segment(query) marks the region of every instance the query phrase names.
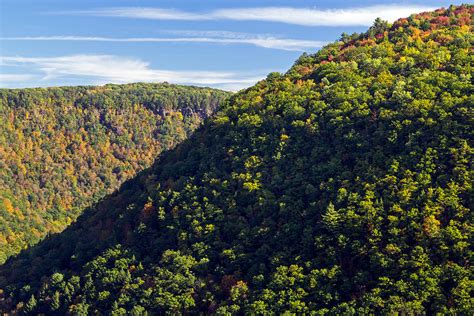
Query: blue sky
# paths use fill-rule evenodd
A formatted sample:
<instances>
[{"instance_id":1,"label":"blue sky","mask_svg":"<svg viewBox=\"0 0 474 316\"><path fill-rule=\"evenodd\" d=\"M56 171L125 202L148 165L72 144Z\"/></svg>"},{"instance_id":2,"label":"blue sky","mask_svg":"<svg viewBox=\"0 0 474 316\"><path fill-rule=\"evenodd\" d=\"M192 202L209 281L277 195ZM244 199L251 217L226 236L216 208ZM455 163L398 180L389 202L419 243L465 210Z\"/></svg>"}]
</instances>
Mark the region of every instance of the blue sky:
<instances>
[{"instance_id":1,"label":"blue sky","mask_svg":"<svg viewBox=\"0 0 474 316\"><path fill-rule=\"evenodd\" d=\"M110 83L145 82L163 82L208 86L231 90L236 90L250 86L273 71L285 72L303 52L313 53L327 42L337 40L342 32L351 33L364 31L378 15L389 21L420 11L449 6L451 2L434 0L386 1L363 0L357 1L327 0L317 1L266 1L228 0L224 1L196 0L153 1L123 0L108 1L92 0L71 1L67 0L0 0L0 87L10 88L67 85L92 85Z\"/></svg>"}]
</instances>

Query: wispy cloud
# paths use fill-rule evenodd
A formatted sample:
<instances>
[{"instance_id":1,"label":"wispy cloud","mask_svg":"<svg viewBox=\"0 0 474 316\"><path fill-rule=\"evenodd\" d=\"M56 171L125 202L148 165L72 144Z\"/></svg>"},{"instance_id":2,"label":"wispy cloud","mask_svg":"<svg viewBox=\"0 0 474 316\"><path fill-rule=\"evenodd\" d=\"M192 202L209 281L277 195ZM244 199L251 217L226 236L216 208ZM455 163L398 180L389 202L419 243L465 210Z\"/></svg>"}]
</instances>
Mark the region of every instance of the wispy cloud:
<instances>
[{"instance_id":1,"label":"wispy cloud","mask_svg":"<svg viewBox=\"0 0 474 316\"><path fill-rule=\"evenodd\" d=\"M188 37L175 37L171 38L167 37L133 37L127 38L105 37L77 36L37 36L15 37L0 37L0 40L19 41L85 41L108 42L146 42L169 43L204 43L227 44L240 44L253 45L259 47L283 50L292 51L304 51L317 49L322 47L326 43L321 41L281 38L265 35L255 35L244 33L239 33L215 31L207 31L203 32L187 32Z\"/></svg>"},{"instance_id":2,"label":"wispy cloud","mask_svg":"<svg viewBox=\"0 0 474 316\"><path fill-rule=\"evenodd\" d=\"M132 18L139 19L172 20L190 20L194 21L219 20L259 21L284 23L307 26L370 26L377 17L390 21L394 21L398 18L422 11L429 11L434 9L433 7L416 5L377 5L375 6L359 7L340 9L327 9L307 8L285 7L263 7L241 8L231 8L219 9L206 12L189 12L171 9L144 7L115 7L84 11L55 12L58 14L73 14L94 16Z\"/></svg>"},{"instance_id":3,"label":"wispy cloud","mask_svg":"<svg viewBox=\"0 0 474 316\"><path fill-rule=\"evenodd\" d=\"M69 11L56 12L59 13L69 13L83 15L91 15L109 17L121 17L130 18L149 19L172 20L207 20L214 19L208 14L202 14L170 9L159 8L139 7L112 7L110 8L106 8L95 10Z\"/></svg>"},{"instance_id":4,"label":"wispy cloud","mask_svg":"<svg viewBox=\"0 0 474 316\"><path fill-rule=\"evenodd\" d=\"M8 84L12 83L25 82L30 81L36 78L36 76L31 74L14 74L0 73L0 86L5 86Z\"/></svg>"},{"instance_id":5,"label":"wispy cloud","mask_svg":"<svg viewBox=\"0 0 474 316\"><path fill-rule=\"evenodd\" d=\"M137 59L108 55L68 55L70 56L50 57L26 57L8 56L0 57L0 63L11 67L18 66L26 66L32 71L36 71L41 73L41 80L46 81L61 78L83 78L87 78L93 82L112 83L147 82L161 82L165 81L178 84L188 84L219 87L224 88L231 87L235 90L247 87L253 84L264 77L264 72L260 73L246 74L234 72L204 71L174 71L150 68L149 63ZM11 80L8 80L8 74L0 83L4 86L11 86ZM38 81L34 83L38 86Z\"/></svg>"}]
</instances>

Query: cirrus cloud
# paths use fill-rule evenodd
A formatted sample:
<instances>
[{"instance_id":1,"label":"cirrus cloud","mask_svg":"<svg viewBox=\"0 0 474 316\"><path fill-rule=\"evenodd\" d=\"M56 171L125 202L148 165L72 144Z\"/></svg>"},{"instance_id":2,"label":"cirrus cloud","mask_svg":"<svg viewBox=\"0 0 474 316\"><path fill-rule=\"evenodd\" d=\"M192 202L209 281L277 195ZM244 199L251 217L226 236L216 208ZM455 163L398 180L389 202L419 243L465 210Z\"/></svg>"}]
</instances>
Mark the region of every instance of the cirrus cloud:
<instances>
[{"instance_id":1,"label":"cirrus cloud","mask_svg":"<svg viewBox=\"0 0 474 316\"><path fill-rule=\"evenodd\" d=\"M188 84L238 90L250 86L265 77L265 72L256 72L249 74L234 72L208 71L199 71L195 70L183 71L166 70L153 68L148 63L138 59L108 55L70 55L55 57L29 57L7 56L0 57L0 64L12 67L19 67L26 66L29 70L38 72L42 82L60 78L82 78L84 82L90 81L94 83L120 83L143 82L168 82L178 84ZM11 86L7 76L5 81L1 81L2 86ZM38 80L34 83L38 86Z\"/></svg>"},{"instance_id":2,"label":"cirrus cloud","mask_svg":"<svg viewBox=\"0 0 474 316\"><path fill-rule=\"evenodd\" d=\"M243 33L239 33L225 32L221 33L217 32L205 32L201 34L208 34L208 36L201 36L173 37L131 37L127 38L109 37L85 36L33 36L11 37L0 37L1 41L83 41L106 42L125 42L138 43L142 42L167 43L203 43L226 44L243 44L266 48L290 51L301 51L314 50L322 47L327 42L319 41L281 38L265 35L255 35Z\"/></svg>"},{"instance_id":3,"label":"cirrus cloud","mask_svg":"<svg viewBox=\"0 0 474 316\"><path fill-rule=\"evenodd\" d=\"M339 9L326 9L291 7L265 7L231 8L216 9L211 11L203 12L189 12L172 9L147 7L113 7L91 10L59 12L53 12L56 14L71 14L108 17L113 17L143 19L166 20L202 21L211 20L255 21L285 23L306 26L370 26L377 17L387 20L391 22L398 18L422 11L430 11L434 9L433 7L416 5L373 5L375 6L358 7Z\"/></svg>"},{"instance_id":4,"label":"cirrus cloud","mask_svg":"<svg viewBox=\"0 0 474 316\"><path fill-rule=\"evenodd\" d=\"M0 86L5 86L11 83L23 82L27 82L32 80L36 78L36 76L32 74L18 74L0 73Z\"/></svg>"}]
</instances>

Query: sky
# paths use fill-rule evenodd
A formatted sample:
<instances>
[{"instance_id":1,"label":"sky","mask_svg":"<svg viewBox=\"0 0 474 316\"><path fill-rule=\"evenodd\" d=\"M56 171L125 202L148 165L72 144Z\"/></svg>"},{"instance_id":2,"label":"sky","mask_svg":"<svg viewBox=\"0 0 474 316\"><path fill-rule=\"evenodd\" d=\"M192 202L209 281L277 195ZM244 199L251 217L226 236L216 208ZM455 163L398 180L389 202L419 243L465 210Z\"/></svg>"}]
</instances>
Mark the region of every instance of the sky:
<instances>
[{"instance_id":1,"label":"sky","mask_svg":"<svg viewBox=\"0 0 474 316\"><path fill-rule=\"evenodd\" d=\"M355 1L333 0L308 1L298 0L287 1L209 0L166 0L162 1L116 0L112 1L98 0L0 0L0 88L12 88L80 85L101 85L109 83L162 82L212 87L235 91L252 85L271 72L285 72L303 52L314 53L326 43L337 40L343 32L349 33L365 31L378 16L392 23L397 18L423 11L450 6L451 2L434 0L386 1L364 0Z\"/></svg>"}]
</instances>

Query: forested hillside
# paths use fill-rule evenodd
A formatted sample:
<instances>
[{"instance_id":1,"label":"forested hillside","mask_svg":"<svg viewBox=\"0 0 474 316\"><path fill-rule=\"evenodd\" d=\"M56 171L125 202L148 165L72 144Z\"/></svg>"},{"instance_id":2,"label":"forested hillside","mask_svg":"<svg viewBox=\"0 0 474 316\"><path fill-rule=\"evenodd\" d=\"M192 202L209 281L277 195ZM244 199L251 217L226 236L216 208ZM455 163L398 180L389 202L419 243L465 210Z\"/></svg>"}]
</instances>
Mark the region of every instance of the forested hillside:
<instances>
[{"instance_id":1,"label":"forested hillside","mask_svg":"<svg viewBox=\"0 0 474 316\"><path fill-rule=\"evenodd\" d=\"M473 6L465 5L402 18L391 25L379 20L364 34L347 35L313 55L303 55L286 74L273 73L254 86L231 97L220 110L187 140L159 157L152 167L124 184L121 189L88 210L62 233L51 237L0 267L0 286L4 292L2 310L29 313L143 315L147 311L151 314L312 314L319 315L370 314L471 314L473 309L472 239L474 198L473 185L474 100L472 78L472 24Z\"/></svg>"},{"instance_id":2,"label":"forested hillside","mask_svg":"<svg viewBox=\"0 0 474 316\"><path fill-rule=\"evenodd\" d=\"M186 138L219 104L229 94L221 91L191 87L185 87L166 84L132 84L128 85L108 85L101 87L69 87L40 89L0 89L0 263L4 262L7 257L36 242L50 232L58 232L73 221L85 207L90 205L114 190L122 183L150 165L161 151L168 149Z\"/></svg>"}]
</instances>

